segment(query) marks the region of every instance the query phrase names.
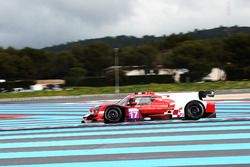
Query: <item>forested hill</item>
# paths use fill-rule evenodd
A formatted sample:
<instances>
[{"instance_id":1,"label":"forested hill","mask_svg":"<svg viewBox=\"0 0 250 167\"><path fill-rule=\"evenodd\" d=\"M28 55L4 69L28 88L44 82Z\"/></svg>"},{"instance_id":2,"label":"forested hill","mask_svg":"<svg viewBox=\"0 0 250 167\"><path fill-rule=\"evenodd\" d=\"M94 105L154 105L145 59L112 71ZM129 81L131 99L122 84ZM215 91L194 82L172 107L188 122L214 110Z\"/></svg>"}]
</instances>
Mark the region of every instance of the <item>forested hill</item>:
<instances>
[{"instance_id":1,"label":"forested hill","mask_svg":"<svg viewBox=\"0 0 250 167\"><path fill-rule=\"evenodd\" d=\"M241 27L236 26L232 27L220 27L211 29L203 30L195 30L194 32L190 32L186 34L196 39L208 39L221 38L228 37L230 35L237 33L250 33L250 27Z\"/></svg>"},{"instance_id":2,"label":"forested hill","mask_svg":"<svg viewBox=\"0 0 250 167\"><path fill-rule=\"evenodd\" d=\"M56 45L51 47L47 47L43 49L49 51L59 51L69 49L74 45L86 46L92 43L94 43L98 41L100 41L114 48L120 48L132 46L137 46L143 44L149 43L156 41L162 40L164 37L146 36L141 37L143 38L139 38L132 36L128 36L122 35L120 36L112 37L108 37L92 39L81 40L76 42L70 42L66 44Z\"/></svg>"},{"instance_id":3,"label":"forested hill","mask_svg":"<svg viewBox=\"0 0 250 167\"><path fill-rule=\"evenodd\" d=\"M132 46L137 46L143 44L155 42L162 40L167 36L162 36L158 37L146 35L141 38L130 36L121 35L121 36L112 37L108 37L92 39L82 40L75 42L70 42L66 44L62 44L44 48L44 50L51 51L59 51L69 49L74 45L86 46L97 41L100 41L109 45L114 48L120 48ZM211 29L201 30L197 30L197 29L192 32L185 33L185 34L181 33L176 35L188 35L195 39L210 39L227 37L232 34L237 33L250 33L250 27L242 27L235 26L231 27L220 27Z\"/></svg>"},{"instance_id":4,"label":"forested hill","mask_svg":"<svg viewBox=\"0 0 250 167\"><path fill-rule=\"evenodd\" d=\"M129 66L142 66L146 74L153 70L157 74L160 66L164 68L177 69L185 68L189 70L188 77L190 81L200 81L202 77L206 76L214 66L225 70L228 80L237 80L250 79L250 37L249 28L245 27L238 27L224 28L222 27L210 30L196 31L185 34L170 35L161 37L145 36L141 38L122 36L111 38L105 38L97 40L82 41L47 49L54 50L55 52L38 49L29 48L17 49L11 47L5 48L0 48L0 78L7 80L21 80L50 79L61 78L66 80L68 85L80 85L84 83L84 79L90 77L105 77L108 82L112 85L115 73L113 69L108 68L114 65L115 52L119 57L119 65L124 67ZM119 70L120 78L126 83L126 78L125 71ZM120 48L117 53L111 46ZM93 42L87 46L87 43ZM94 81L98 83L103 81ZM69 50L64 51L66 48Z\"/></svg>"}]
</instances>

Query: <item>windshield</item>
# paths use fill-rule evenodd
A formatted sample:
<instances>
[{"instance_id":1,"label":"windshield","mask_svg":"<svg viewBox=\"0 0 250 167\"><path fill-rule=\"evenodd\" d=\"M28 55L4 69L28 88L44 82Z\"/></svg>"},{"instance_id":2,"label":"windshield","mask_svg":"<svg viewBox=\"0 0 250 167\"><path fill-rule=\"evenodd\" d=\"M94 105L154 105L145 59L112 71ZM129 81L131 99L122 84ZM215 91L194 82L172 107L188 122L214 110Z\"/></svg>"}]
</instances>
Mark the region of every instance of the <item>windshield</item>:
<instances>
[{"instance_id":1,"label":"windshield","mask_svg":"<svg viewBox=\"0 0 250 167\"><path fill-rule=\"evenodd\" d=\"M126 98L123 99L116 103L119 105L123 105L124 106L129 105L129 100Z\"/></svg>"},{"instance_id":2,"label":"windshield","mask_svg":"<svg viewBox=\"0 0 250 167\"><path fill-rule=\"evenodd\" d=\"M150 96L144 96L142 97L136 97L132 98L128 99L130 98L125 98L121 100L118 102L117 103L118 105L127 106L131 104L131 102L136 102L138 106L139 105L145 105L149 104L153 101L154 101L155 98L154 98Z\"/></svg>"}]
</instances>

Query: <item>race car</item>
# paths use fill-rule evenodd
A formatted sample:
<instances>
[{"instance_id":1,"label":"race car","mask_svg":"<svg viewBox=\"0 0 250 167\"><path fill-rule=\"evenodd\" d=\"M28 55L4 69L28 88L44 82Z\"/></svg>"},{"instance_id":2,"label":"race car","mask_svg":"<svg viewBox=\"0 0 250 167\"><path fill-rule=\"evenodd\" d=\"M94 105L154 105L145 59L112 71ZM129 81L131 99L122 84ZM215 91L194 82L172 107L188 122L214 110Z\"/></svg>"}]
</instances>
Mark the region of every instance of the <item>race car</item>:
<instances>
[{"instance_id":1,"label":"race car","mask_svg":"<svg viewBox=\"0 0 250 167\"><path fill-rule=\"evenodd\" d=\"M123 99L114 104L104 104L99 106L95 106L89 109L89 113L83 116L82 123L91 122L102 121L106 123L115 123L127 121L147 120L164 119L178 119L197 120L201 118L216 118L215 103L210 101L204 101L203 98L207 97L214 97L215 93L214 91L200 91L198 92L176 93L162 93L146 92L142 92L131 94L127 96Z\"/></svg>"}]
</instances>

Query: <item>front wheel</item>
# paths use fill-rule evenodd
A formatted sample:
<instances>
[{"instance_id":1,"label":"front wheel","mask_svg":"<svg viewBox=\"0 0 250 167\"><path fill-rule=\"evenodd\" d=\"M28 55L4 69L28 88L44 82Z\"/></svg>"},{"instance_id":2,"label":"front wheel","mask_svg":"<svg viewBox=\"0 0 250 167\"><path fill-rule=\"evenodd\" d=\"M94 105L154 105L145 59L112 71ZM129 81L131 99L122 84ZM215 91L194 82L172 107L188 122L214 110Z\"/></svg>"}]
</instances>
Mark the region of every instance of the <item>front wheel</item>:
<instances>
[{"instance_id":1,"label":"front wheel","mask_svg":"<svg viewBox=\"0 0 250 167\"><path fill-rule=\"evenodd\" d=\"M105 123L117 123L122 121L123 115L121 109L117 107L110 107L112 108L108 108L105 112L104 115L104 119Z\"/></svg>"},{"instance_id":2,"label":"front wheel","mask_svg":"<svg viewBox=\"0 0 250 167\"><path fill-rule=\"evenodd\" d=\"M204 115L205 111L203 104L199 103L201 102L196 101L192 101L188 103L185 108L185 116L186 114L185 118L191 120L197 120L199 119Z\"/></svg>"}]
</instances>

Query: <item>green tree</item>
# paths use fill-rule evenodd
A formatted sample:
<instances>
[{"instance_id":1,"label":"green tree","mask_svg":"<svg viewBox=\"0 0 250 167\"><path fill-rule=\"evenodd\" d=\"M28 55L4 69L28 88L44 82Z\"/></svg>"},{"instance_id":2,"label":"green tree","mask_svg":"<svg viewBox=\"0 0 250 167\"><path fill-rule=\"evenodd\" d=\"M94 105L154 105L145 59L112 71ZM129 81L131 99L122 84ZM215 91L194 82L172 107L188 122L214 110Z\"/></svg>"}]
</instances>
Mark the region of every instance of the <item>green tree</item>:
<instances>
[{"instance_id":1,"label":"green tree","mask_svg":"<svg viewBox=\"0 0 250 167\"><path fill-rule=\"evenodd\" d=\"M154 47L151 45L141 45L135 48L131 47L129 47L121 49L119 56L120 62L119 64L123 66L143 66L147 72L150 69L156 69L159 62L158 55L158 50Z\"/></svg>"},{"instance_id":2,"label":"green tree","mask_svg":"<svg viewBox=\"0 0 250 167\"><path fill-rule=\"evenodd\" d=\"M235 34L224 40L224 49L229 53L225 62L225 67L228 79L230 80L249 79L249 74L250 54L250 35L246 34Z\"/></svg>"},{"instance_id":3,"label":"green tree","mask_svg":"<svg viewBox=\"0 0 250 167\"><path fill-rule=\"evenodd\" d=\"M69 85L79 85L83 79L84 79L86 74L86 70L80 67L74 67L70 69L66 77L65 76L66 82Z\"/></svg>"},{"instance_id":4,"label":"green tree","mask_svg":"<svg viewBox=\"0 0 250 167\"><path fill-rule=\"evenodd\" d=\"M35 78L35 73L36 71L32 61L30 58L31 57L25 56L19 56L17 61L16 63L16 67L18 71L18 73L15 79L31 79Z\"/></svg>"},{"instance_id":5,"label":"green tree","mask_svg":"<svg viewBox=\"0 0 250 167\"><path fill-rule=\"evenodd\" d=\"M46 52L42 50L30 48L24 48L19 51L19 56L26 56L30 58L34 67L33 71L34 73L34 79L45 79L49 78L50 74L49 73L49 69L50 55Z\"/></svg>"},{"instance_id":6,"label":"green tree","mask_svg":"<svg viewBox=\"0 0 250 167\"><path fill-rule=\"evenodd\" d=\"M76 58L69 52L58 52L60 53L55 53L50 55L48 65L46 66L50 67L48 69L48 77L51 78L63 78L67 75L69 70L74 67L79 67L82 65L78 63Z\"/></svg>"},{"instance_id":7,"label":"green tree","mask_svg":"<svg viewBox=\"0 0 250 167\"><path fill-rule=\"evenodd\" d=\"M124 66L133 66L142 65L143 63L140 58L140 56L136 49L133 47L128 47L120 49L119 56L119 65Z\"/></svg>"},{"instance_id":8,"label":"green tree","mask_svg":"<svg viewBox=\"0 0 250 167\"><path fill-rule=\"evenodd\" d=\"M146 65L148 68L152 68L153 67L158 63L157 60L158 60L157 57L158 53L157 49L153 47L150 45L140 45L142 46L138 46L136 49L139 54L139 58L141 62L142 65Z\"/></svg>"},{"instance_id":9,"label":"green tree","mask_svg":"<svg viewBox=\"0 0 250 167\"><path fill-rule=\"evenodd\" d=\"M211 62L211 58L213 57L214 52L213 48L208 42L195 40L197 41L187 41L182 43L173 49L173 51L166 55L164 65L168 68L186 68L190 70L189 74L192 81L198 81L203 77L209 73L211 69L214 65L214 62Z\"/></svg>"},{"instance_id":10,"label":"green tree","mask_svg":"<svg viewBox=\"0 0 250 167\"><path fill-rule=\"evenodd\" d=\"M191 36L187 35L179 35L173 34L169 36L168 36L157 45L159 45L159 49L162 50L171 49L175 47L179 44L185 41L192 40L194 39Z\"/></svg>"},{"instance_id":11,"label":"green tree","mask_svg":"<svg viewBox=\"0 0 250 167\"><path fill-rule=\"evenodd\" d=\"M115 83L115 69L111 69L111 70L106 71L105 76L107 80L110 85L114 85ZM119 70L119 83L121 84L125 84L126 82L126 76L124 71L120 69Z\"/></svg>"},{"instance_id":12,"label":"green tree","mask_svg":"<svg viewBox=\"0 0 250 167\"><path fill-rule=\"evenodd\" d=\"M1 73L0 74L0 78L5 79L11 80L15 79L18 75L18 71L17 66L18 59L19 57L15 55L11 55L7 53L0 53L0 69Z\"/></svg>"},{"instance_id":13,"label":"green tree","mask_svg":"<svg viewBox=\"0 0 250 167\"><path fill-rule=\"evenodd\" d=\"M104 74L104 69L113 65L114 65L114 52L112 48L105 44L100 42L96 42L96 43L91 44L86 47L83 49L83 53L80 58L81 62L87 71L87 75L94 76L99 76Z\"/></svg>"}]
</instances>

